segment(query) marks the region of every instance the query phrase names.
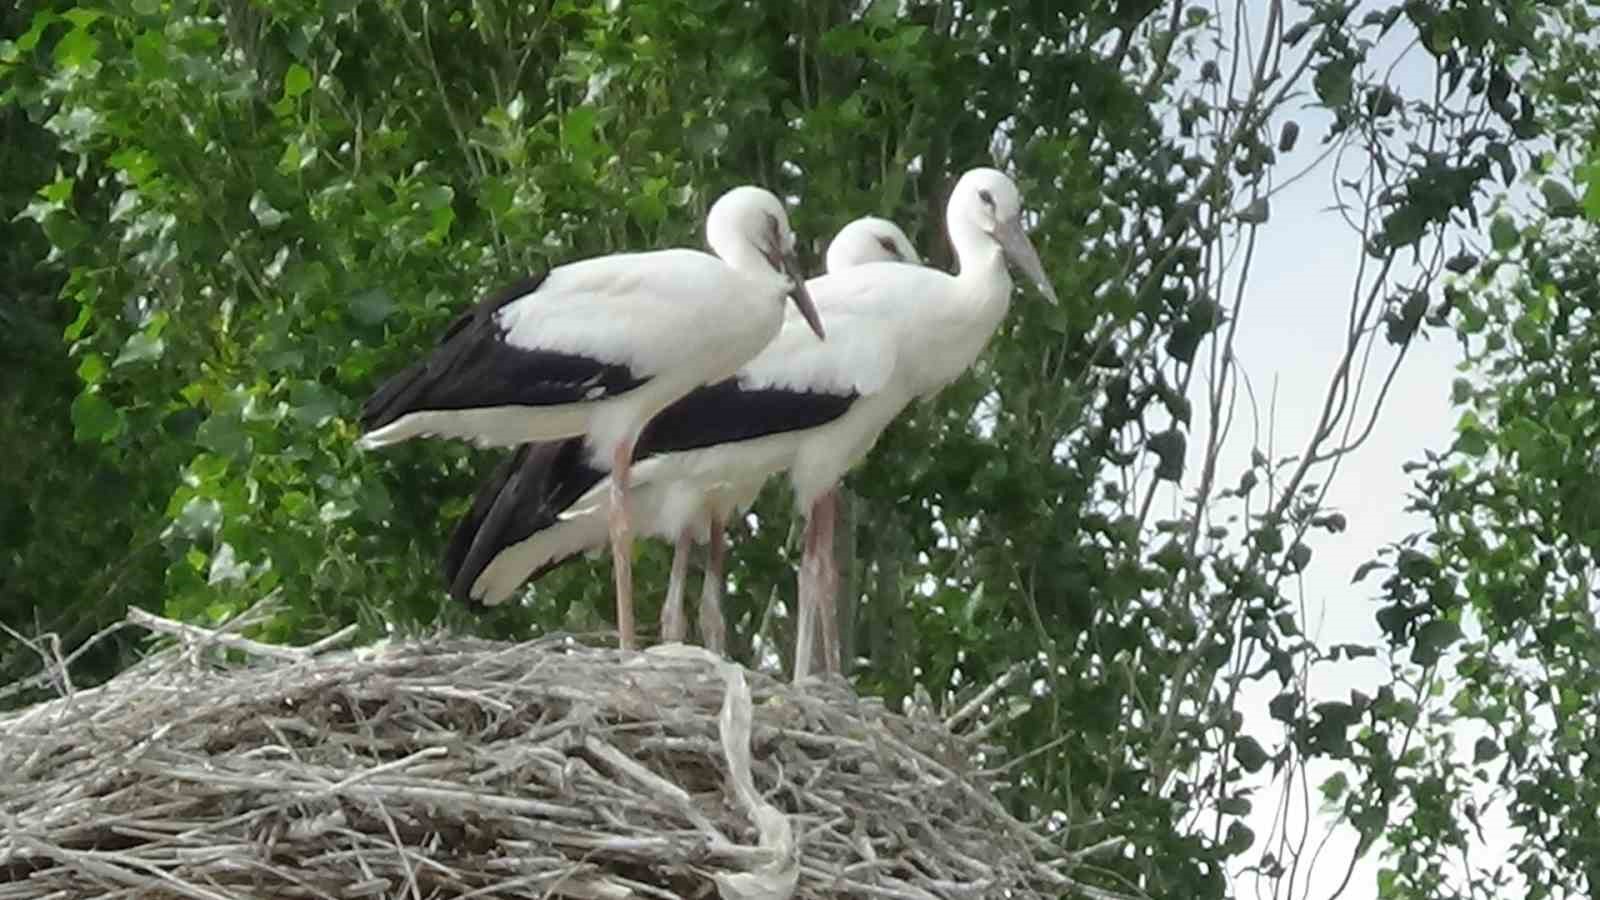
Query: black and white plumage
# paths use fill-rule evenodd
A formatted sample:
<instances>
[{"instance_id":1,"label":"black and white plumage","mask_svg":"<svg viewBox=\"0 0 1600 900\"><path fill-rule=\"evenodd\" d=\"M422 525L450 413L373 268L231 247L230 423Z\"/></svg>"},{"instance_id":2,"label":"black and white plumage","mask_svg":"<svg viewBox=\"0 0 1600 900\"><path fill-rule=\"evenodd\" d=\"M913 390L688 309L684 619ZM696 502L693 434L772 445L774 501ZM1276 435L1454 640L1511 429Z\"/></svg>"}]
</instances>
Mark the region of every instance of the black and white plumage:
<instances>
[{"instance_id":1,"label":"black and white plumage","mask_svg":"<svg viewBox=\"0 0 1600 900\"><path fill-rule=\"evenodd\" d=\"M695 387L727 378L771 341L784 321L785 297L789 295L817 340L824 330L798 271L794 237L781 201L764 189L747 186L728 191L711 206L706 225L707 242L715 255L683 248L597 257L569 263L500 292L454 321L430 356L395 375L376 391L363 410L362 448L379 447L420 436L454 437L493 447L582 437L585 463L610 474L609 528L615 564L619 633L624 648L632 648L631 535L627 498L630 466L639 432L654 415Z\"/></svg>"},{"instance_id":2,"label":"black and white plumage","mask_svg":"<svg viewBox=\"0 0 1600 900\"><path fill-rule=\"evenodd\" d=\"M861 395L851 379L837 376L801 390L782 376L785 369L837 370L871 346L832 326L827 344L802 339L805 323L791 315L774 343L735 377L697 389L671 405L643 430L636 448L635 471L647 470L653 477L636 481L633 502L642 532L677 542L662 629L665 640L683 639L682 597L690 543L710 544L699 619L706 646L721 650L722 522L750 505L773 468L767 463L697 470L700 477L671 479L650 459L660 454L687 465L716 446L744 447L767 456L784 433L802 433L842 416ZM465 602L497 604L508 598L520 585L603 543L607 474L570 449L569 442L522 447L502 464L480 489L471 512L456 526L443 568L453 596ZM899 228L886 220L866 216L845 226L830 244L826 257L830 270L886 259L917 262L916 252ZM819 361L812 344L830 348Z\"/></svg>"},{"instance_id":3,"label":"black and white plumage","mask_svg":"<svg viewBox=\"0 0 1600 900\"><path fill-rule=\"evenodd\" d=\"M888 424L914 399L930 396L961 375L980 354L1008 311L1013 285L1007 262L1017 265L1052 302L1057 298L1021 225L1022 201L1014 183L997 169L981 168L965 172L948 199L946 226L959 263L959 275L897 262L868 262L812 280L808 286L832 334L826 345L802 346L791 320L770 346L738 373L740 396L780 390L800 408L818 409L826 396L847 408L813 426L719 441L705 440L699 448L671 449L646 447L633 470L640 487L659 485L663 494L652 533L670 536L686 523L712 521L748 503L766 476L786 471L807 526L799 583L799 640L795 655L795 679L802 680L812 668L811 649L820 623L824 670L839 672L835 595L838 583L831 550L837 484L869 451ZM478 596L495 584L508 593L526 574L591 543L580 536L606 513L603 476L558 511L556 500L546 504L549 524L521 542L503 543L481 572L457 571L456 589ZM746 417L728 411L697 423L674 406L651 424L672 434L707 435L734 427ZM562 498L573 496L566 479L549 478ZM485 529L476 539L497 543ZM693 409L693 395L679 402Z\"/></svg>"}]
</instances>

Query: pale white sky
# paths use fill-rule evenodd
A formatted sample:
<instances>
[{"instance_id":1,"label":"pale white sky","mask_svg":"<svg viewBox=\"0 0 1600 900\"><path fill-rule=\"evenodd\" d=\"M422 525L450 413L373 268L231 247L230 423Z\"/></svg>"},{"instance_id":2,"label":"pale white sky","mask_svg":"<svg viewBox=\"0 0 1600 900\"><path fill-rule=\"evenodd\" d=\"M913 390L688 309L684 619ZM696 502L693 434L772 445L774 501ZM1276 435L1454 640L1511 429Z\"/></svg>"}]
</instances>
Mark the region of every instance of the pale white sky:
<instances>
[{"instance_id":1,"label":"pale white sky","mask_svg":"<svg viewBox=\"0 0 1600 900\"><path fill-rule=\"evenodd\" d=\"M1271 223L1262 229L1235 348L1264 405L1276 386L1275 454L1293 453L1304 447L1319 417L1325 390L1340 354L1361 250L1358 239L1338 213L1326 208L1333 202L1331 161L1273 198ZM1427 526L1425 520L1403 512L1411 480L1400 468L1405 461L1421 458L1424 449L1446 450L1453 440L1454 415L1447 398L1461 356L1454 337L1443 331L1413 343L1371 439L1343 463L1327 497L1330 505L1347 515L1348 529L1339 535L1316 531L1307 539L1315 558L1302 583L1310 635L1323 646L1345 642L1382 645L1374 617L1378 574L1359 585L1350 584L1354 570L1386 544ZM1329 843L1316 867L1304 872L1283 899L1325 900L1335 892L1357 840L1353 829L1345 827ZM1314 674L1310 702L1347 699L1352 688L1370 695L1388 678L1382 658L1350 663ZM1283 737L1283 729L1267 715L1267 702L1279 691L1275 678L1244 693L1237 704L1250 730L1270 749ZM1248 466L1253 430L1246 410L1237 418L1219 470L1221 484L1231 485ZM1394 74L1404 94L1426 97L1434 74L1427 53L1412 47ZM1297 149L1279 160L1300 167L1316 157L1328 118L1308 111L1294 112L1303 129ZM1275 785L1258 792L1248 821L1258 841L1246 860L1257 860L1271 832L1279 790ZM1375 899L1379 851L1374 848L1360 864L1342 896L1354 900ZM1312 804L1321 802L1315 786L1333 769L1314 766L1310 775ZM1210 428L1196 397L1197 422L1191 449ZM1241 877L1232 885L1238 896L1256 896L1256 883ZM1197 482L1197 451L1191 451L1185 489ZM1379 355L1368 392L1375 392L1387 358ZM1264 20L1265 0L1251 0L1259 22ZM1323 828L1314 823L1309 847L1315 849ZM1305 13L1290 5L1290 23ZM1359 8L1350 19L1358 22L1365 13Z\"/></svg>"}]
</instances>

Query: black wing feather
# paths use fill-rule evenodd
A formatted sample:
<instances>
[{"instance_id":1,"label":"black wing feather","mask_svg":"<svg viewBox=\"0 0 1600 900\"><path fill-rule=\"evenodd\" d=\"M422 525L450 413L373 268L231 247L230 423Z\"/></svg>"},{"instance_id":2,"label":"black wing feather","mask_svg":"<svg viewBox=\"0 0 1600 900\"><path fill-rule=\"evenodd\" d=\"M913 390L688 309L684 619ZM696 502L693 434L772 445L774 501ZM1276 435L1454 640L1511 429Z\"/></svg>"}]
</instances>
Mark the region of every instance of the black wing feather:
<instances>
[{"instance_id":1,"label":"black wing feather","mask_svg":"<svg viewBox=\"0 0 1600 900\"><path fill-rule=\"evenodd\" d=\"M443 559L444 576L455 599L472 604L471 587L498 553L554 525L559 515L607 475L587 463L582 437L563 440L522 444L498 468L480 488L467 515L456 525ZM526 577L532 581L578 555L572 555L545 563Z\"/></svg>"},{"instance_id":2,"label":"black wing feather","mask_svg":"<svg viewBox=\"0 0 1600 900\"><path fill-rule=\"evenodd\" d=\"M443 562L445 579L455 600L471 603L470 588L499 552L556 524L559 516L608 475L587 463L582 437L567 440L524 444L502 462L480 488L470 510L453 531ZM742 387L735 378L695 390L659 414L642 433L634 455L635 463L660 453L681 452L819 426L842 416L860 395ZM581 554L576 553L544 563L525 578L532 582Z\"/></svg>"},{"instance_id":3,"label":"black wing feather","mask_svg":"<svg viewBox=\"0 0 1600 900\"><path fill-rule=\"evenodd\" d=\"M752 440L757 438L818 427L844 415L860 396L858 392L838 393L746 386L735 377L695 389L658 414L642 431L635 450L635 462L660 453L685 451Z\"/></svg>"},{"instance_id":4,"label":"black wing feather","mask_svg":"<svg viewBox=\"0 0 1600 900\"><path fill-rule=\"evenodd\" d=\"M495 292L471 310L453 319L429 357L410 365L384 382L363 405L361 424L367 432L389 424L409 413L427 410L454 410L501 406L545 406L608 398L631 390L650 380L626 366L576 354L516 348L506 343L494 316L502 307L537 290L543 280L543 275L528 277Z\"/></svg>"}]
</instances>

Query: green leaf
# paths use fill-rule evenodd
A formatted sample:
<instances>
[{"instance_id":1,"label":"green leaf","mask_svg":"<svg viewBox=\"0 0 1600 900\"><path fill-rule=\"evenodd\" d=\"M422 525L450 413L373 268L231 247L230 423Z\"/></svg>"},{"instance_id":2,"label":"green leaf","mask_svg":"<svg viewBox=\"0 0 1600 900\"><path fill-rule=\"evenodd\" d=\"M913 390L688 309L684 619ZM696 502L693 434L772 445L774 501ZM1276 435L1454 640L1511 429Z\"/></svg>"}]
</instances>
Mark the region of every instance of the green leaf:
<instances>
[{"instance_id":1,"label":"green leaf","mask_svg":"<svg viewBox=\"0 0 1600 900\"><path fill-rule=\"evenodd\" d=\"M171 77L171 67L168 56L169 46L161 32L153 30L135 37L132 45L133 57L145 79L152 81L162 81Z\"/></svg>"},{"instance_id":2,"label":"green leaf","mask_svg":"<svg viewBox=\"0 0 1600 900\"><path fill-rule=\"evenodd\" d=\"M219 413L213 415L200 425L196 433L196 440L202 446L223 457L243 457L249 453L251 443L238 414Z\"/></svg>"},{"instance_id":3,"label":"green leaf","mask_svg":"<svg viewBox=\"0 0 1600 900\"><path fill-rule=\"evenodd\" d=\"M273 207L265 194L258 190L253 194L249 203L249 207L252 214L263 227L269 229L274 228L280 224L286 219L287 215Z\"/></svg>"},{"instance_id":4,"label":"green leaf","mask_svg":"<svg viewBox=\"0 0 1600 900\"><path fill-rule=\"evenodd\" d=\"M108 442L119 435L123 425L124 415L97 391L85 391L76 398L71 407L71 418L74 428L74 438L81 442Z\"/></svg>"},{"instance_id":5,"label":"green leaf","mask_svg":"<svg viewBox=\"0 0 1600 900\"><path fill-rule=\"evenodd\" d=\"M86 67L96 62L100 43L85 27L78 27L67 33L56 45L54 56L57 65L67 69L77 69Z\"/></svg>"},{"instance_id":6,"label":"green leaf","mask_svg":"<svg viewBox=\"0 0 1600 900\"><path fill-rule=\"evenodd\" d=\"M1239 483L1234 491L1241 497L1248 495L1259 482L1259 479L1253 470L1247 470L1241 476Z\"/></svg>"},{"instance_id":7,"label":"green leaf","mask_svg":"<svg viewBox=\"0 0 1600 900\"><path fill-rule=\"evenodd\" d=\"M1170 574L1176 574L1184 569L1187 563L1187 557L1179 540L1169 540L1161 549L1151 556L1151 562L1165 570Z\"/></svg>"},{"instance_id":8,"label":"green leaf","mask_svg":"<svg viewBox=\"0 0 1600 900\"><path fill-rule=\"evenodd\" d=\"M207 536L215 532L222 522L221 506L216 500L208 497L193 497L187 500L172 525L181 534L191 540Z\"/></svg>"},{"instance_id":9,"label":"green leaf","mask_svg":"<svg viewBox=\"0 0 1600 900\"><path fill-rule=\"evenodd\" d=\"M1308 546L1297 541L1290 549L1286 558L1292 572L1303 572L1312 558L1312 551Z\"/></svg>"},{"instance_id":10,"label":"green leaf","mask_svg":"<svg viewBox=\"0 0 1600 900\"><path fill-rule=\"evenodd\" d=\"M52 10L47 10L38 11L31 21L29 29L16 39L16 47L23 52L29 52L36 48L46 30L50 25L60 21L60 17Z\"/></svg>"},{"instance_id":11,"label":"green leaf","mask_svg":"<svg viewBox=\"0 0 1600 900\"><path fill-rule=\"evenodd\" d=\"M1252 774L1260 770L1269 761L1269 756L1256 739L1249 736L1242 736L1234 744L1234 758L1243 768L1247 772Z\"/></svg>"},{"instance_id":12,"label":"green leaf","mask_svg":"<svg viewBox=\"0 0 1600 900\"><path fill-rule=\"evenodd\" d=\"M1481 764L1491 761L1499 755L1501 749L1492 738L1485 736L1478 739L1474 746L1474 764Z\"/></svg>"},{"instance_id":13,"label":"green leaf","mask_svg":"<svg viewBox=\"0 0 1600 900\"><path fill-rule=\"evenodd\" d=\"M1271 555L1281 552L1285 547L1282 534L1276 526L1266 523L1255 530L1253 534L1257 548L1264 554Z\"/></svg>"},{"instance_id":14,"label":"green leaf","mask_svg":"<svg viewBox=\"0 0 1600 900\"><path fill-rule=\"evenodd\" d=\"M1580 212L1579 202L1566 185L1553 179L1544 179L1540 185L1540 191L1546 203L1547 214L1555 218L1565 218L1575 216Z\"/></svg>"},{"instance_id":15,"label":"green leaf","mask_svg":"<svg viewBox=\"0 0 1600 900\"><path fill-rule=\"evenodd\" d=\"M561 132L561 145L570 152L576 161L587 162L593 158L596 149L595 130L596 111L593 106L584 105L571 108L563 122Z\"/></svg>"},{"instance_id":16,"label":"green leaf","mask_svg":"<svg viewBox=\"0 0 1600 900\"><path fill-rule=\"evenodd\" d=\"M1158 479L1176 481L1181 479L1184 471L1186 444L1186 438L1179 429L1171 429L1154 435L1149 438L1147 449L1157 455L1158 461L1155 473Z\"/></svg>"},{"instance_id":17,"label":"green leaf","mask_svg":"<svg viewBox=\"0 0 1600 900\"><path fill-rule=\"evenodd\" d=\"M1278 613L1273 617L1275 625L1282 634L1289 637L1299 636L1301 632L1299 628L1296 613L1286 611Z\"/></svg>"},{"instance_id":18,"label":"green leaf","mask_svg":"<svg viewBox=\"0 0 1600 900\"><path fill-rule=\"evenodd\" d=\"M1582 202L1584 216L1592 222L1600 221L1600 161L1585 167L1586 177Z\"/></svg>"},{"instance_id":19,"label":"green leaf","mask_svg":"<svg viewBox=\"0 0 1600 900\"><path fill-rule=\"evenodd\" d=\"M1418 665L1429 666L1437 663L1445 651L1463 636L1460 626L1454 622L1447 619L1435 619L1422 626L1415 636L1411 658L1412 662Z\"/></svg>"},{"instance_id":20,"label":"green leaf","mask_svg":"<svg viewBox=\"0 0 1600 900\"><path fill-rule=\"evenodd\" d=\"M77 370L78 377L87 385L97 384L104 376L108 369L104 356L96 353L91 353L84 357Z\"/></svg>"},{"instance_id":21,"label":"green leaf","mask_svg":"<svg viewBox=\"0 0 1600 900\"><path fill-rule=\"evenodd\" d=\"M356 510L356 504L354 500L347 498L326 501L319 509L318 514L320 522L326 525L335 523L349 517Z\"/></svg>"},{"instance_id":22,"label":"green leaf","mask_svg":"<svg viewBox=\"0 0 1600 900\"><path fill-rule=\"evenodd\" d=\"M1298 709L1300 697L1295 691L1288 691L1275 696L1269 703L1269 714L1276 720L1287 723L1292 722Z\"/></svg>"},{"instance_id":23,"label":"green leaf","mask_svg":"<svg viewBox=\"0 0 1600 900\"><path fill-rule=\"evenodd\" d=\"M62 17L77 28L84 29L96 22L106 14L102 11L94 9L88 6L79 6L62 13Z\"/></svg>"},{"instance_id":24,"label":"green leaf","mask_svg":"<svg viewBox=\"0 0 1600 900\"><path fill-rule=\"evenodd\" d=\"M159 359L165 351L165 343L155 328L133 333L128 339L112 364L113 368Z\"/></svg>"},{"instance_id":25,"label":"green leaf","mask_svg":"<svg viewBox=\"0 0 1600 900\"><path fill-rule=\"evenodd\" d=\"M70 203L76 179L64 176L58 171L56 178L39 189L38 194L54 206L59 207Z\"/></svg>"},{"instance_id":26,"label":"green leaf","mask_svg":"<svg viewBox=\"0 0 1600 900\"><path fill-rule=\"evenodd\" d=\"M453 201L454 191L449 185L432 185L422 190L417 197L425 210L433 210L447 206Z\"/></svg>"},{"instance_id":27,"label":"green leaf","mask_svg":"<svg viewBox=\"0 0 1600 900\"><path fill-rule=\"evenodd\" d=\"M1487 454L1490 447L1487 435L1481 428L1474 427L1461 430L1454 445L1455 449L1471 457L1481 457Z\"/></svg>"},{"instance_id":28,"label":"green leaf","mask_svg":"<svg viewBox=\"0 0 1600 900\"><path fill-rule=\"evenodd\" d=\"M310 427L320 427L337 415L339 408L339 397L318 382L297 382L290 391L291 415L298 421Z\"/></svg>"},{"instance_id":29,"label":"green leaf","mask_svg":"<svg viewBox=\"0 0 1600 900\"><path fill-rule=\"evenodd\" d=\"M1241 796L1233 796L1225 799L1218 803L1217 808L1218 812L1226 815L1245 816L1249 814L1252 808L1250 801L1246 798Z\"/></svg>"},{"instance_id":30,"label":"green leaf","mask_svg":"<svg viewBox=\"0 0 1600 900\"><path fill-rule=\"evenodd\" d=\"M1229 825L1223 847L1224 851L1230 855L1238 855L1247 851L1253 844L1255 835L1253 831L1241 822L1235 821Z\"/></svg>"},{"instance_id":31,"label":"green leaf","mask_svg":"<svg viewBox=\"0 0 1600 900\"><path fill-rule=\"evenodd\" d=\"M1357 59L1351 56L1332 60L1322 65L1318 70L1313 80L1313 86L1320 100L1328 107L1338 107L1348 103L1352 95L1353 75Z\"/></svg>"},{"instance_id":32,"label":"green leaf","mask_svg":"<svg viewBox=\"0 0 1600 900\"><path fill-rule=\"evenodd\" d=\"M1383 221L1382 226L1384 237L1391 248L1399 248L1411 245L1420 239L1425 232L1429 220L1425 211L1415 203L1407 202L1386 216Z\"/></svg>"},{"instance_id":33,"label":"green leaf","mask_svg":"<svg viewBox=\"0 0 1600 900\"><path fill-rule=\"evenodd\" d=\"M1320 784L1319 790L1326 802L1330 804L1336 804L1343 798L1349 787L1349 779L1344 771L1336 771Z\"/></svg>"},{"instance_id":34,"label":"green leaf","mask_svg":"<svg viewBox=\"0 0 1600 900\"><path fill-rule=\"evenodd\" d=\"M284 77L284 91L283 95L285 99L296 99L306 93L312 86L312 75L306 68L298 63L290 65Z\"/></svg>"},{"instance_id":35,"label":"green leaf","mask_svg":"<svg viewBox=\"0 0 1600 900\"><path fill-rule=\"evenodd\" d=\"M66 341L77 341L81 337L93 318L93 307L86 303L80 307L77 317L64 329L63 336Z\"/></svg>"},{"instance_id":36,"label":"green leaf","mask_svg":"<svg viewBox=\"0 0 1600 900\"><path fill-rule=\"evenodd\" d=\"M1237 217L1240 222L1247 225L1258 225L1266 223L1271 215L1268 198L1262 197L1256 199L1244 209L1238 212Z\"/></svg>"},{"instance_id":37,"label":"green leaf","mask_svg":"<svg viewBox=\"0 0 1600 900\"><path fill-rule=\"evenodd\" d=\"M389 293L382 288L374 288L355 295L349 305L350 314L359 322L368 326L380 325L396 308L396 303Z\"/></svg>"},{"instance_id":38,"label":"green leaf","mask_svg":"<svg viewBox=\"0 0 1600 900\"><path fill-rule=\"evenodd\" d=\"M1503 254L1511 252L1519 243L1520 237L1517 227L1509 216L1503 212L1495 216L1491 223L1490 230L1491 243L1495 251Z\"/></svg>"}]
</instances>

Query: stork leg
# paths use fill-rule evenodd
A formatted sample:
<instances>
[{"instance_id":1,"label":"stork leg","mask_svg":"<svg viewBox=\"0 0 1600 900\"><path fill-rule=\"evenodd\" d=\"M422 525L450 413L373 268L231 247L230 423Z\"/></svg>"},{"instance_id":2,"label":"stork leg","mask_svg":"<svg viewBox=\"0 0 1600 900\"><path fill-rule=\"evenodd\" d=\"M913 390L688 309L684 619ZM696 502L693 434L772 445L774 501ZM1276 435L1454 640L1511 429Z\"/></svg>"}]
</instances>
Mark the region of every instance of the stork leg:
<instances>
[{"instance_id":1,"label":"stork leg","mask_svg":"<svg viewBox=\"0 0 1600 900\"><path fill-rule=\"evenodd\" d=\"M661 617L661 639L663 643L684 642L687 632L687 624L684 602L685 585L692 542L690 529L686 527L677 535L666 598Z\"/></svg>"},{"instance_id":2,"label":"stork leg","mask_svg":"<svg viewBox=\"0 0 1600 900\"><path fill-rule=\"evenodd\" d=\"M721 517L713 514L709 519L707 557L699 611L699 625L703 645L714 653L726 654L726 630L721 608L725 584L724 570L726 549L724 527Z\"/></svg>"},{"instance_id":3,"label":"stork leg","mask_svg":"<svg viewBox=\"0 0 1600 900\"><path fill-rule=\"evenodd\" d=\"M826 492L814 503L811 518L817 529L814 570L817 578L816 600L821 640L822 670L827 673L837 674L841 672L840 636L837 615L838 574L834 554L834 537L837 514L837 487Z\"/></svg>"},{"instance_id":4,"label":"stork leg","mask_svg":"<svg viewBox=\"0 0 1600 900\"><path fill-rule=\"evenodd\" d=\"M822 583L821 574L817 567L819 562L817 554L819 523L816 503L808 515L804 534L802 558L797 580L797 635L794 656L794 681L796 685L809 676L816 651L816 633Z\"/></svg>"},{"instance_id":5,"label":"stork leg","mask_svg":"<svg viewBox=\"0 0 1600 900\"><path fill-rule=\"evenodd\" d=\"M628 503L631 462L634 440L630 438L618 445L613 455L610 491L610 513L609 520L616 594L619 646L626 651L636 649L632 587L631 559L632 541Z\"/></svg>"}]
</instances>

